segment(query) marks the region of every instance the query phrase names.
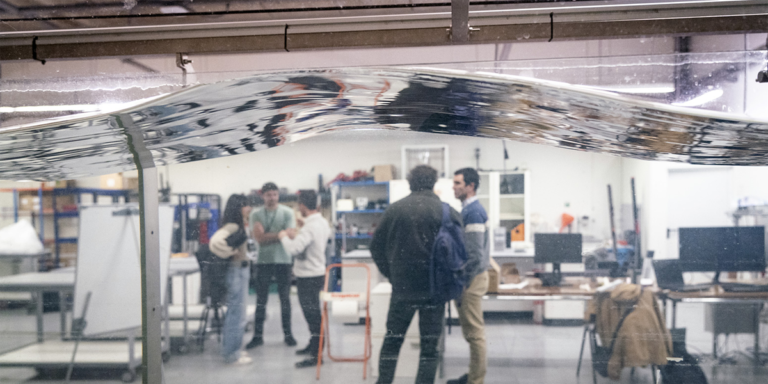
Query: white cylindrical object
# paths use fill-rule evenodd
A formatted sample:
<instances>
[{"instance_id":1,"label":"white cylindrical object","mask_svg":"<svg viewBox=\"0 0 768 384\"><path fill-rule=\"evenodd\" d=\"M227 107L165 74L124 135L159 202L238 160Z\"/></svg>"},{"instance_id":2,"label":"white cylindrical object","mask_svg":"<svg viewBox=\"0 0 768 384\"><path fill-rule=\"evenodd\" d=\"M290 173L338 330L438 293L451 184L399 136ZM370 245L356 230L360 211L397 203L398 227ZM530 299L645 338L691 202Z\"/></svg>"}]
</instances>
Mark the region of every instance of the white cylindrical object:
<instances>
[{"instance_id":1,"label":"white cylindrical object","mask_svg":"<svg viewBox=\"0 0 768 384\"><path fill-rule=\"evenodd\" d=\"M337 321L348 323L352 322L356 323L359 321L358 304L357 300L340 300L331 302L331 318Z\"/></svg>"}]
</instances>

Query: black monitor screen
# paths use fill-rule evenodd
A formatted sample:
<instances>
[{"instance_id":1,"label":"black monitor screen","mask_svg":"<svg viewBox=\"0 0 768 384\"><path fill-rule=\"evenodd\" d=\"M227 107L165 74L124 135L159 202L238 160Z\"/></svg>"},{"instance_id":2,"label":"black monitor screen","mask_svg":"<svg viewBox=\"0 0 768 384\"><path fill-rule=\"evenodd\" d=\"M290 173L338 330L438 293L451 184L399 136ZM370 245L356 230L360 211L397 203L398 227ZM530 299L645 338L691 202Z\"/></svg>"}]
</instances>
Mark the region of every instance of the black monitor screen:
<instances>
[{"instance_id":1,"label":"black monitor screen","mask_svg":"<svg viewBox=\"0 0 768 384\"><path fill-rule=\"evenodd\" d=\"M582 263L582 238L581 234L534 234L534 241L535 250L534 263Z\"/></svg>"},{"instance_id":2,"label":"black monitor screen","mask_svg":"<svg viewBox=\"0 0 768 384\"><path fill-rule=\"evenodd\" d=\"M733 227L733 252L721 254L718 259L720 271L764 271L766 267L765 240L765 231L764 227Z\"/></svg>"},{"instance_id":3,"label":"black monitor screen","mask_svg":"<svg viewBox=\"0 0 768 384\"><path fill-rule=\"evenodd\" d=\"M679 257L681 265L683 271L697 272L718 271L764 271L766 266L765 245L765 227L713 227L711 228L679 228Z\"/></svg>"}]
</instances>

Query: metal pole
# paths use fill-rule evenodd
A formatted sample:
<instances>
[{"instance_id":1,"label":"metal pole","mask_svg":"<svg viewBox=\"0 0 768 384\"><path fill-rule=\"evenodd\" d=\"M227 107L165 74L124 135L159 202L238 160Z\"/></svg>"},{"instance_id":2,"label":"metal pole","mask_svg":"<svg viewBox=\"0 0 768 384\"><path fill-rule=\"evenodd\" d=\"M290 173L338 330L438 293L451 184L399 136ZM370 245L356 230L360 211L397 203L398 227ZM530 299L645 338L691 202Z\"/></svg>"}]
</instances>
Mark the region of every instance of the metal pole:
<instances>
[{"instance_id":1,"label":"metal pole","mask_svg":"<svg viewBox=\"0 0 768 384\"><path fill-rule=\"evenodd\" d=\"M43 186L41 182L41 185L38 190L38 194L40 214L40 240L44 245L44 227L45 219L44 221L45 215L44 211L43 192Z\"/></svg>"},{"instance_id":2,"label":"metal pole","mask_svg":"<svg viewBox=\"0 0 768 384\"><path fill-rule=\"evenodd\" d=\"M468 24L469 16L469 0L451 0L451 42L467 42L469 39L469 22Z\"/></svg>"},{"instance_id":3,"label":"metal pole","mask_svg":"<svg viewBox=\"0 0 768 384\"><path fill-rule=\"evenodd\" d=\"M60 330L62 341L66 336L66 291L59 291L59 299L60 321L60 326L61 328Z\"/></svg>"},{"instance_id":4,"label":"metal pole","mask_svg":"<svg viewBox=\"0 0 768 384\"><path fill-rule=\"evenodd\" d=\"M636 197L635 179L633 176L631 179L632 198L634 222L635 236L635 251L634 249L635 257L634 256L635 261L633 269L632 282L634 284L638 284L638 276L641 272L642 269L641 260L643 260L642 255L641 249L640 228L638 207Z\"/></svg>"},{"instance_id":5,"label":"metal pole","mask_svg":"<svg viewBox=\"0 0 768 384\"><path fill-rule=\"evenodd\" d=\"M14 223L18 222L18 208L19 210L18 201L18 191L15 189L13 189L13 194L14 214Z\"/></svg>"},{"instance_id":6,"label":"metal pole","mask_svg":"<svg viewBox=\"0 0 768 384\"><path fill-rule=\"evenodd\" d=\"M618 258L617 241L615 228L614 217L614 207L612 199L612 189L610 185L607 186L608 192L608 199L609 205L610 221L614 255L618 262Z\"/></svg>"},{"instance_id":7,"label":"metal pole","mask_svg":"<svg viewBox=\"0 0 768 384\"><path fill-rule=\"evenodd\" d=\"M126 114L113 116L115 125L122 129L127 141L129 151L132 155L136 167L138 171L139 187L141 265L142 313L142 382L146 384L162 384L162 317L163 311L160 287L161 282L160 273L159 227L158 206L159 200L157 178L157 170L151 153L145 145L143 135L139 127L135 126L130 116Z\"/></svg>"},{"instance_id":8,"label":"metal pole","mask_svg":"<svg viewBox=\"0 0 768 384\"><path fill-rule=\"evenodd\" d=\"M44 340L43 325L43 315L44 307L43 303L44 291L38 291L36 298L36 311L37 333L37 341L41 344Z\"/></svg>"}]
</instances>

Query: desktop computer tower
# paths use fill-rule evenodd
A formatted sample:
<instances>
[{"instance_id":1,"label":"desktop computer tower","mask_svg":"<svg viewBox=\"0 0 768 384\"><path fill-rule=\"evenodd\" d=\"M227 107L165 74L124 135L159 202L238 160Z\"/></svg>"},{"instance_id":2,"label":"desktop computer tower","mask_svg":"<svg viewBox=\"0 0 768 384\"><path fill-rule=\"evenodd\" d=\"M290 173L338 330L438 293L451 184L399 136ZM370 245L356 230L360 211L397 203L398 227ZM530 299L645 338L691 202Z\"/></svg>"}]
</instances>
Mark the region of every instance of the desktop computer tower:
<instances>
[{"instance_id":1,"label":"desktop computer tower","mask_svg":"<svg viewBox=\"0 0 768 384\"><path fill-rule=\"evenodd\" d=\"M758 310L754 304L707 304L705 307L705 331L717 334L731 334L744 333L751 334L755 333L757 325L759 326L755 319L758 314Z\"/></svg>"}]
</instances>

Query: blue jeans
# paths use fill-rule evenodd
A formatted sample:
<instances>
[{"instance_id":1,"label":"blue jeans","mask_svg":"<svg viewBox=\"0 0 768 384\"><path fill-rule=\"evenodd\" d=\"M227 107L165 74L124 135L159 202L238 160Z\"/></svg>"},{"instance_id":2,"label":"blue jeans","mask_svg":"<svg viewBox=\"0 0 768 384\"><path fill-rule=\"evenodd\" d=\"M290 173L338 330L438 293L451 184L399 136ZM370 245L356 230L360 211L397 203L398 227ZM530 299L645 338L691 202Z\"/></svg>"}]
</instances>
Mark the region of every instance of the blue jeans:
<instances>
[{"instance_id":1,"label":"blue jeans","mask_svg":"<svg viewBox=\"0 0 768 384\"><path fill-rule=\"evenodd\" d=\"M249 275L250 269L247 264L244 268L239 261L230 265L227 271L227 313L224 321L222 347L222 352L225 362L230 363L239 359L245 328L246 296L247 298Z\"/></svg>"}]
</instances>

